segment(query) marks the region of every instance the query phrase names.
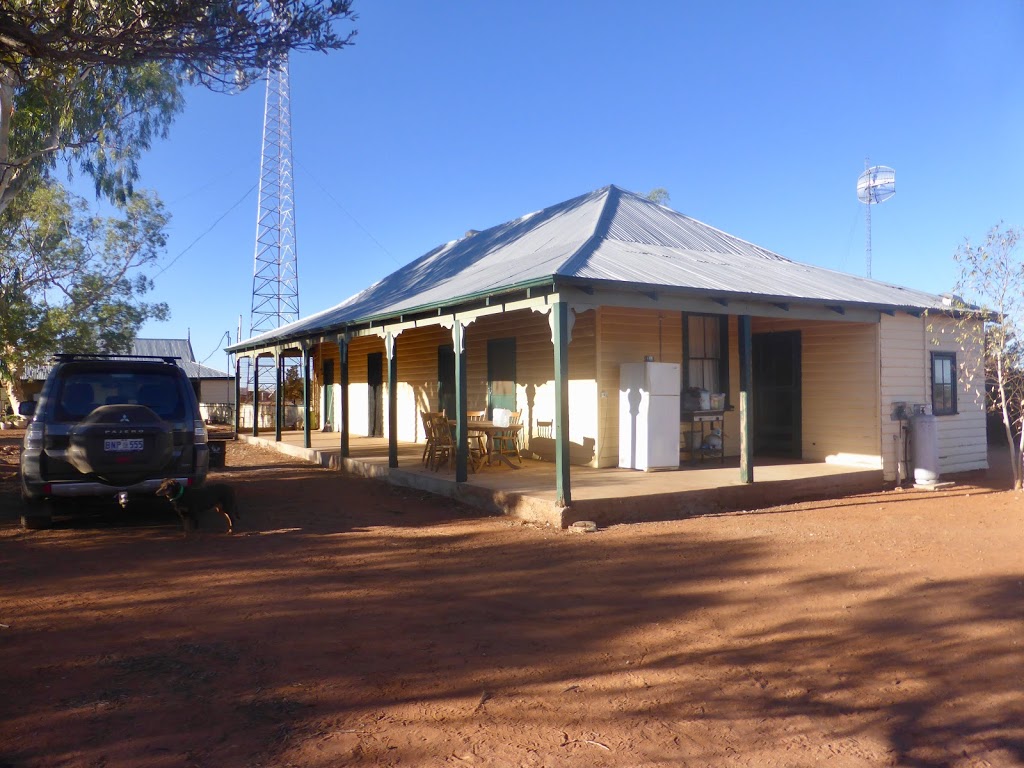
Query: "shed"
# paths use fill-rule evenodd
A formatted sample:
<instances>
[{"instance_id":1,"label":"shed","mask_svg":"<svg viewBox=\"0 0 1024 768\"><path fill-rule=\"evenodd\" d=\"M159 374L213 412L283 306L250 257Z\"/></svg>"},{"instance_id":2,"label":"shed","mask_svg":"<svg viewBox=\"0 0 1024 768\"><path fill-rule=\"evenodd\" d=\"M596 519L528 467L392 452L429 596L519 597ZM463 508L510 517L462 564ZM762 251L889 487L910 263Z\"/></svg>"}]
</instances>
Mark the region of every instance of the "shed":
<instances>
[{"instance_id":1,"label":"shed","mask_svg":"<svg viewBox=\"0 0 1024 768\"><path fill-rule=\"evenodd\" d=\"M203 365L197 362L189 339L136 338L128 355L144 357L173 357L189 378L201 403L227 405L232 402L234 378L232 374ZM25 373L25 389L27 396L32 397L39 393L53 365L31 366Z\"/></svg>"}]
</instances>

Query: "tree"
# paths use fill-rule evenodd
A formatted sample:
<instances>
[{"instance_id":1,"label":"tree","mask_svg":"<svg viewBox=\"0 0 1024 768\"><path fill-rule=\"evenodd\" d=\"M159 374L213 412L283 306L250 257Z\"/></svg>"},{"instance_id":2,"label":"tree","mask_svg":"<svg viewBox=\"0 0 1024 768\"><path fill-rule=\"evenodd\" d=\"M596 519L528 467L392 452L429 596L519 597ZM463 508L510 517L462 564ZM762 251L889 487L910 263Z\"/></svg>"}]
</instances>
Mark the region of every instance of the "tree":
<instances>
[{"instance_id":1,"label":"tree","mask_svg":"<svg viewBox=\"0 0 1024 768\"><path fill-rule=\"evenodd\" d=\"M219 90L242 89L260 77L271 64L293 50L330 51L351 44L355 31L341 35L334 30L334 22L355 19L350 0L57 0L19 0L0 9L0 212L4 211L25 184L52 169L62 154L95 180L97 194L123 202L137 177L137 159L155 137L163 136L183 103L182 88L191 82Z\"/></svg>"},{"instance_id":2,"label":"tree","mask_svg":"<svg viewBox=\"0 0 1024 768\"><path fill-rule=\"evenodd\" d=\"M36 64L22 68L25 77L20 83L16 72L0 67L0 213L7 209L21 189L53 170L62 155L95 180L96 194L122 203L131 194L133 181L137 178L137 160L155 138L164 137L183 104L180 80L160 64L150 63L130 68L71 67Z\"/></svg>"},{"instance_id":3,"label":"tree","mask_svg":"<svg viewBox=\"0 0 1024 768\"><path fill-rule=\"evenodd\" d=\"M304 383L301 365L287 365L284 369L284 379L282 393L282 400L294 406L304 401Z\"/></svg>"},{"instance_id":4,"label":"tree","mask_svg":"<svg viewBox=\"0 0 1024 768\"><path fill-rule=\"evenodd\" d=\"M138 329L147 319L167 319L167 305L142 300L153 284L142 270L156 261L165 248L168 217L156 196L141 191L119 207L119 217L102 217L89 212L85 201L68 193L61 185L39 182L0 217L0 379L14 407L24 398L22 380L28 367L45 363L54 352L128 352Z\"/></svg>"},{"instance_id":5,"label":"tree","mask_svg":"<svg viewBox=\"0 0 1024 768\"><path fill-rule=\"evenodd\" d=\"M1024 355L1020 342L1024 328L1024 265L1017 247L1022 235L1022 229L1012 227L1004 229L1000 223L990 230L983 244L973 247L968 239L959 247L954 257L959 269L956 291L964 297L963 302L956 302L964 309L969 301L981 308L986 319L984 323L962 321L958 327L963 341L971 341L984 345L985 375L990 390L989 407L999 413L1007 437L1015 489L1020 490L1024 485L1022 458L1024 454Z\"/></svg>"},{"instance_id":6,"label":"tree","mask_svg":"<svg viewBox=\"0 0 1024 768\"><path fill-rule=\"evenodd\" d=\"M664 205L668 203L670 199L670 195L667 189L660 187L656 187L646 194L646 198L659 205Z\"/></svg>"}]
</instances>

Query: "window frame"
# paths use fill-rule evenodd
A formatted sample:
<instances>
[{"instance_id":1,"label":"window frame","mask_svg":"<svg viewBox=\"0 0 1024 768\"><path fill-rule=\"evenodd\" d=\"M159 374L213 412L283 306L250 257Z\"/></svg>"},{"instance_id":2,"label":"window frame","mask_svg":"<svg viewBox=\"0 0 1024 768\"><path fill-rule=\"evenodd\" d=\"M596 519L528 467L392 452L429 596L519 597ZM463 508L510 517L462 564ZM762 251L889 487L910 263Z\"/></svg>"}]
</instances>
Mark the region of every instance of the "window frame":
<instances>
[{"instance_id":1,"label":"window frame","mask_svg":"<svg viewBox=\"0 0 1024 768\"><path fill-rule=\"evenodd\" d=\"M956 352L944 351L932 351L930 357L930 395L933 415L941 416L958 415L957 391L958 387ZM936 382L936 366L940 361L949 363L950 371L950 380L949 384ZM949 405L940 407L936 399L936 387L950 387Z\"/></svg>"},{"instance_id":2,"label":"window frame","mask_svg":"<svg viewBox=\"0 0 1024 768\"><path fill-rule=\"evenodd\" d=\"M689 338L690 338L689 323L691 317L698 317L719 320L719 350L718 365L719 391L725 394L725 408L730 410L729 365L729 315L723 314L692 312L682 312L682 381L681 404L685 398L685 393L691 386L689 369L691 360ZM692 359L715 359L702 357Z\"/></svg>"}]
</instances>

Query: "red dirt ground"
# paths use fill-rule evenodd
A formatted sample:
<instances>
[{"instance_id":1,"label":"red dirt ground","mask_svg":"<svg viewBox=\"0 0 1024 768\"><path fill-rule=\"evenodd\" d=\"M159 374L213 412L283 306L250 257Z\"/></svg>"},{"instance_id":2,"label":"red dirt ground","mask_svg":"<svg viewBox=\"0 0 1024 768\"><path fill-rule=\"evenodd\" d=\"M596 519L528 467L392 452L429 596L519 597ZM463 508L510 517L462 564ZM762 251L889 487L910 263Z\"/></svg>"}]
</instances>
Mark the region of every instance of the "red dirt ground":
<instances>
[{"instance_id":1,"label":"red dirt ground","mask_svg":"<svg viewBox=\"0 0 1024 768\"><path fill-rule=\"evenodd\" d=\"M317 468L253 447L229 443L226 471L215 473L238 492L243 522L236 536L208 532L183 539L176 516L162 504L65 521L49 532L21 533L11 432L0 437L0 545L0 766L138 767L529 766L1024 766L1024 498L998 489L1001 477L977 477L943 493L899 491L675 522L611 527L592 534L573 534L486 516L439 498Z\"/></svg>"}]
</instances>

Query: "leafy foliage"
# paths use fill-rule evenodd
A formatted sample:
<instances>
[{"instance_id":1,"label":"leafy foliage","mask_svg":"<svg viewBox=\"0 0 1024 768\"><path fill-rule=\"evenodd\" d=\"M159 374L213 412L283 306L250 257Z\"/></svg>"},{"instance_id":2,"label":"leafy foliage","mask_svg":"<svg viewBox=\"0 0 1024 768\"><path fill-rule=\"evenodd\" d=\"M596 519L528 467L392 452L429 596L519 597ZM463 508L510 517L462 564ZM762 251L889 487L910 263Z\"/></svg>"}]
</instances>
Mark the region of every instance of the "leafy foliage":
<instances>
[{"instance_id":1,"label":"leafy foliage","mask_svg":"<svg viewBox=\"0 0 1024 768\"><path fill-rule=\"evenodd\" d=\"M296 405L304 401L304 384L301 365L286 365L284 369L284 378L282 392L282 399L292 405Z\"/></svg>"},{"instance_id":2,"label":"leafy foliage","mask_svg":"<svg viewBox=\"0 0 1024 768\"><path fill-rule=\"evenodd\" d=\"M259 78L269 65L294 50L330 52L350 44L356 32L337 33L334 22L354 19L351 0L114 0L23 0L8 5L0 15L0 65L19 72L23 81L34 62L120 68L156 61L169 63L190 82L216 87L242 87Z\"/></svg>"},{"instance_id":3,"label":"leafy foliage","mask_svg":"<svg viewBox=\"0 0 1024 768\"><path fill-rule=\"evenodd\" d=\"M986 319L982 333L985 352L985 372L990 391L990 407L1000 414L1009 445L1015 488L1024 488L1024 472L1021 467L1024 448L1024 354L1020 340L1024 331L1024 262L1018 249L1023 230L1014 227L1004 228L1000 223L990 230L983 244L974 246L967 239L957 251L954 257L960 271L956 291L984 310ZM978 332L979 323L965 323L960 324L960 333L965 339Z\"/></svg>"},{"instance_id":4,"label":"leafy foliage","mask_svg":"<svg viewBox=\"0 0 1024 768\"><path fill-rule=\"evenodd\" d=\"M17 0L0 8L0 212L7 208L22 187L52 170L62 156L95 180L97 195L123 203L138 176L137 160L155 138L164 136L183 103L182 90L188 84L201 84L220 91L247 87L291 50L329 51L351 44L354 31L341 35L334 30L334 22L354 19L350 0L214 0Z\"/></svg>"},{"instance_id":5,"label":"leafy foliage","mask_svg":"<svg viewBox=\"0 0 1024 768\"><path fill-rule=\"evenodd\" d=\"M156 261L165 248L168 217L157 197L141 192L119 207L119 217L101 217L90 213L85 201L70 194L58 184L39 183L0 217L0 378L13 402L21 399L20 380L28 366L42 364L55 352L128 351L139 327L148 319L166 319L168 312L166 304L144 302L143 297L153 286L142 270Z\"/></svg>"},{"instance_id":6,"label":"leafy foliage","mask_svg":"<svg viewBox=\"0 0 1024 768\"><path fill-rule=\"evenodd\" d=\"M183 106L180 80L158 63L149 63L131 68L79 68L33 63L30 77L16 85L11 82L11 73L0 70L0 211L6 209L24 184L45 176L56 167L59 158L65 157L94 180L97 195L123 203L131 193L133 182L138 176L137 160L156 138L165 137L173 120Z\"/></svg>"},{"instance_id":7,"label":"leafy foliage","mask_svg":"<svg viewBox=\"0 0 1024 768\"><path fill-rule=\"evenodd\" d=\"M646 194L646 198L660 205L666 205L670 200L670 195L667 189L662 187L656 187Z\"/></svg>"}]
</instances>

